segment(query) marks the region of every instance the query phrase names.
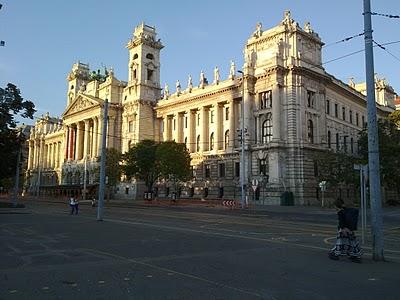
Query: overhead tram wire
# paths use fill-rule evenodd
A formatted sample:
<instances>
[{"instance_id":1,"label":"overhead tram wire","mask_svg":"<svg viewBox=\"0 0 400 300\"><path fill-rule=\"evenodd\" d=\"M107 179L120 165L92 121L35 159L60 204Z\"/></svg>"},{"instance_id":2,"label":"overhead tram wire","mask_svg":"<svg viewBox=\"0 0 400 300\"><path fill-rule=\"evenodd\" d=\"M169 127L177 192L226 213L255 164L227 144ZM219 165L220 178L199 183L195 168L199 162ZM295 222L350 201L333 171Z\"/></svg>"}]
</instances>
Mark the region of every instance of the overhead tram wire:
<instances>
[{"instance_id":1,"label":"overhead tram wire","mask_svg":"<svg viewBox=\"0 0 400 300\"><path fill-rule=\"evenodd\" d=\"M399 58L387 50L387 48L380 44L374 40L373 39L373 44L374 42L377 46L385 51L394 58L399 61L400 61L400 58Z\"/></svg>"}]
</instances>

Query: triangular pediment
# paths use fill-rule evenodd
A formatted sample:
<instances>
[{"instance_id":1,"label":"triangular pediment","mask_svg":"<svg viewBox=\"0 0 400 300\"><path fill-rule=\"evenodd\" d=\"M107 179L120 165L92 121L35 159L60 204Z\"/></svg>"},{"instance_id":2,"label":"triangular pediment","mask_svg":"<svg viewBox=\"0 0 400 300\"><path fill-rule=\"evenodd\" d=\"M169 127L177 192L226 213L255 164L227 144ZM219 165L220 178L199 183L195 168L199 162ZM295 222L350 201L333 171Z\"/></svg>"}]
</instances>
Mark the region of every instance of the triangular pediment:
<instances>
[{"instance_id":1,"label":"triangular pediment","mask_svg":"<svg viewBox=\"0 0 400 300\"><path fill-rule=\"evenodd\" d=\"M88 95L86 95L81 93L76 96L76 97L66 109L63 114L63 117L83 111L94 107L100 107L104 101L101 99Z\"/></svg>"}]
</instances>

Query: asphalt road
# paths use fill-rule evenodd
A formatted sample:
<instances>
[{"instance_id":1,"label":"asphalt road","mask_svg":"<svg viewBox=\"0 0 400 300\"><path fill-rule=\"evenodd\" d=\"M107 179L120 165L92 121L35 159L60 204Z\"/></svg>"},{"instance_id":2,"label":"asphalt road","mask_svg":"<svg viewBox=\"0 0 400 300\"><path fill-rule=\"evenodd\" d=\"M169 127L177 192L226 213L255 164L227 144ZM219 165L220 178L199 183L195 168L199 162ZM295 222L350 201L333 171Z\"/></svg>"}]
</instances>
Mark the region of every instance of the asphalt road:
<instances>
[{"instance_id":1,"label":"asphalt road","mask_svg":"<svg viewBox=\"0 0 400 300\"><path fill-rule=\"evenodd\" d=\"M149 207L125 205L105 207L103 222L96 221L96 209L82 204L79 215L69 215L68 207L64 204L36 203L31 202L25 209L0 209L0 299L339 299L399 299L400 233L400 210L385 212L385 255L387 262L373 262L370 257L370 236L364 248L365 252L362 264L353 263L345 258L338 261L328 260L327 253L335 237L336 218L333 211L310 208L291 208L273 207L262 210L241 210L231 211L227 209L196 207Z\"/></svg>"}]
</instances>

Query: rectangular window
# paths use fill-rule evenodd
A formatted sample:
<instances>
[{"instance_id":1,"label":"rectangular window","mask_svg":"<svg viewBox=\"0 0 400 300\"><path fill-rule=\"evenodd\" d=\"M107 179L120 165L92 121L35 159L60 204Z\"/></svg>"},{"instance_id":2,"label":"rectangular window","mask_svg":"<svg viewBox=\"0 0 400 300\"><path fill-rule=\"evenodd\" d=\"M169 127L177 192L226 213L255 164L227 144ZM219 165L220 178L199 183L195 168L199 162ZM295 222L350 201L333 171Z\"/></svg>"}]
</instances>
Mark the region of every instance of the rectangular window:
<instances>
[{"instance_id":1,"label":"rectangular window","mask_svg":"<svg viewBox=\"0 0 400 300\"><path fill-rule=\"evenodd\" d=\"M219 177L225 177L225 163L220 163L219 166Z\"/></svg>"},{"instance_id":2,"label":"rectangular window","mask_svg":"<svg viewBox=\"0 0 400 300\"><path fill-rule=\"evenodd\" d=\"M314 108L315 102L315 92L311 91L307 91L307 107Z\"/></svg>"},{"instance_id":3,"label":"rectangular window","mask_svg":"<svg viewBox=\"0 0 400 300\"><path fill-rule=\"evenodd\" d=\"M268 174L267 173L267 163L266 159L260 159L259 162L259 174L264 175Z\"/></svg>"},{"instance_id":4,"label":"rectangular window","mask_svg":"<svg viewBox=\"0 0 400 300\"><path fill-rule=\"evenodd\" d=\"M133 132L133 121L129 121L128 126L129 127L128 130L129 132Z\"/></svg>"},{"instance_id":5,"label":"rectangular window","mask_svg":"<svg viewBox=\"0 0 400 300\"><path fill-rule=\"evenodd\" d=\"M214 123L214 112L212 109L210 112L210 123Z\"/></svg>"},{"instance_id":6,"label":"rectangular window","mask_svg":"<svg viewBox=\"0 0 400 300\"><path fill-rule=\"evenodd\" d=\"M330 113L330 101L328 100L326 100L326 114L329 115Z\"/></svg>"},{"instance_id":7,"label":"rectangular window","mask_svg":"<svg viewBox=\"0 0 400 300\"><path fill-rule=\"evenodd\" d=\"M362 125L364 129L366 126L365 117L366 116L362 115Z\"/></svg>"},{"instance_id":8,"label":"rectangular window","mask_svg":"<svg viewBox=\"0 0 400 300\"><path fill-rule=\"evenodd\" d=\"M209 164L206 164L205 167L205 178L210 178L210 169L211 169Z\"/></svg>"},{"instance_id":9,"label":"rectangular window","mask_svg":"<svg viewBox=\"0 0 400 300\"><path fill-rule=\"evenodd\" d=\"M335 117L339 118L338 117L338 105L339 104L335 103Z\"/></svg>"},{"instance_id":10,"label":"rectangular window","mask_svg":"<svg viewBox=\"0 0 400 300\"><path fill-rule=\"evenodd\" d=\"M349 121L352 125L353 122L353 117L352 116L353 114L351 109L349 112Z\"/></svg>"},{"instance_id":11,"label":"rectangular window","mask_svg":"<svg viewBox=\"0 0 400 300\"><path fill-rule=\"evenodd\" d=\"M176 128L176 120L174 117L173 122L173 130L177 129Z\"/></svg>"},{"instance_id":12,"label":"rectangular window","mask_svg":"<svg viewBox=\"0 0 400 300\"><path fill-rule=\"evenodd\" d=\"M229 120L229 107L226 107L225 110L225 120Z\"/></svg>"},{"instance_id":13,"label":"rectangular window","mask_svg":"<svg viewBox=\"0 0 400 300\"><path fill-rule=\"evenodd\" d=\"M187 128L188 122L188 118L189 117L185 116L185 128Z\"/></svg>"},{"instance_id":14,"label":"rectangular window","mask_svg":"<svg viewBox=\"0 0 400 300\"><path fill-rule=\"evenodd\" d=\"M147 80L151 81L153 77L153 70L147 69Z\"/></svg>"},{"instance_id":15,"label":"rectangular window","mask_svg":"<svg viewBox=\"0 0 400 300\"><path fill-rule=\"evenodd\" d=\"M259 101L260 105L259 104L260 109L271 108L272 106L272 90L267 90L269 91L262 92L259 97L260 97Z\"/></svg>"},{"instance_id":16,"label":"rectangular window","mask_svg":"<svg viewBox=\"0 0 400 300\"><path fill-rule=\"evenodd\" d=\"M346 120L346 109L343 105L342 110L342 119L345 120Z\"/></svg>"},{"instance_id":17,"label":"rectangular window","mask_svg":"<svg viewBox=\"0 0 400 300\"><path fill-rule=\"evenodd\" d=\"M347 152L347 137L349 136L344 136L343 149L346 154Z\"/></svg>"},{"instance_id":18,"label":"rectangular window","mask_svg":"<svg viewBox=\"0 0 400 300\"><path fill-rule=\"evenodd\" d=\"M359 115L356 111L356 126L359 126Z\"/></svg>"},{"instance_id":19,"label":"rectangular window","mask_svg":"<svg viewBox=\"0 0 400 300\"><path fill-rule=\"evenodd\" d=\"M197 116L197 126L200 126L200 113L198 113Z\"/></svg>"},{"instance_id":20,"label":"rectangular window","mask_svg":"<svg viewBox=\"0 0 400 300\"><path fill-rule=\"evenodd\" d=\"M234 167L235 171L234 169L235 175L235 177L240 177L240 162L235 162L235 169Z\"/></svg>"}]
</instances>

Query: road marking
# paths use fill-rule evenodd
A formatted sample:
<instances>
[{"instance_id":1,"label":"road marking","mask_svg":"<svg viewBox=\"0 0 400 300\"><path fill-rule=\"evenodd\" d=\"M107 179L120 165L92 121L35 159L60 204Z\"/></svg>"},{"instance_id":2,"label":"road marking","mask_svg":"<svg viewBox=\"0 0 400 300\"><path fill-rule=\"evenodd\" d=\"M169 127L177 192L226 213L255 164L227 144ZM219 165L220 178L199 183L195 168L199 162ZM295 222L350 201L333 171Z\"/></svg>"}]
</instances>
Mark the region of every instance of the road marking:
<instances>
[{"instance_id":1,"label":"road marking","mask_svg":"<svg viewBox=\"0 0 400 300\"><path fill-rule=\"evenodd\" d=\"M106 282L102 280L99 280L98 283L100 284L104 284Z\"/></svg>"},{"instance_id":2,"label":"road marking","mask_svg":"<svg viewBox=\"0 0 400 300\"><path fill-rule=\"evenodd\" d=\"M174 275L173 274L201 281L206 283L225 288L237 291L246 294L254 296L264 299L266 298L255 292L245 290L214 281L194 275L173 270L148 263L143 262L139 261L129 258L114 254L94 249L84 249L84 250L100 254L104 256L111 257L120 260L148 267L161 271L165 272L169 275ZM270 299L277 299L270 295ZM148 275L151 276L153 275Z\"/></svg>"},{"instance_id":3,"label":"road marking","mask_svg":"<svg viewBox=\"0 0 400 300\"><path fill-rule=\"evenodd\" d=\"M124 280L125 281L130 281L130 278L125 277Z\"/></svg>"},{"instance_id":4,"label":"road marking","mask_svg":"<svg viewBox=\"0 0 400 300\"><path fill-rule=\"evenodd\" d=\"M49 287L45 286L46 287L42 287L42 290L49 290Z\"/></svg>"},{"instance_id":5,"label":"road marking","mask_svg":"<svg viewBox=\"0 0 400 300\"><path fill-rule=\"evenodd\" d=\"M17 290L9 290L9 293L14 294L12 293L17 293L19 291Z\"/></svg>"}]
</instances>

